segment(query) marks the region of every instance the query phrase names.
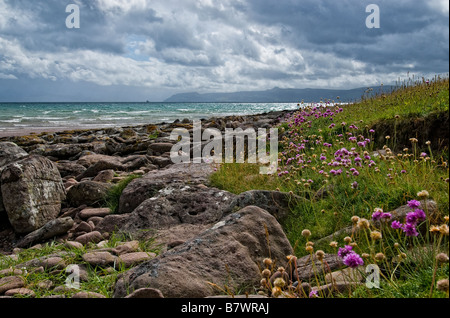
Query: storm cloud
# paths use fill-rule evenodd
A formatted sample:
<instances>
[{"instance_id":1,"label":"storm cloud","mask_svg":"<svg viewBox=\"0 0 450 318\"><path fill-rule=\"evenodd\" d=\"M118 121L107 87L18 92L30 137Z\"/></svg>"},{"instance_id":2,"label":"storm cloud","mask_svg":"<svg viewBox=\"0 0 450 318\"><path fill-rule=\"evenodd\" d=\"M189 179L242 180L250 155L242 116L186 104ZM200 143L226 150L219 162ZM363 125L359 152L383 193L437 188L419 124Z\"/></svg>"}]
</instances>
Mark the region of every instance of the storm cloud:
<instances>
[{"instance_id":1,"label":"storm cloud","mask_svg":"<svg viewBox=\"0 0 450 318\"><path fill-rule=\"evenodd\" d=\"M161 100L173 93L195 91L202 93L218 91L223 92L270 89L274 87L289 88L351 88L391 83L412 75L429 77L439 74L447 75L449 70L449 5L447 0L401 0L397 1L349 0L183 0L0 0L0 101L41 100L94 100L107 97L110 92L122 92L112 94L116 100ZM66 6L72 3L80 7L80 29L66 28ZM380 9L380 28L366 28L366 7L374 2ZM59 95L54 95L56 87ZM40 92L39 96L31 92Z\"/></svg>"}]
</instances>

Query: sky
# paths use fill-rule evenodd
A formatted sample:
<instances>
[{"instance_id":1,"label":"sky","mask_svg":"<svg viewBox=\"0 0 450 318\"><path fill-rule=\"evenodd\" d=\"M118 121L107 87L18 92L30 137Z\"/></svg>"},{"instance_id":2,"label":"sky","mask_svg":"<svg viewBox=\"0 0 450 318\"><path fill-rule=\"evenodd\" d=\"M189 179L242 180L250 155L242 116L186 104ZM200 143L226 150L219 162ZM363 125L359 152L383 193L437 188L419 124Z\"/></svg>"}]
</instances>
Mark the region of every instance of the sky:
<instances>
[{"instance_id":1,"label":"sky","mask_svg":"<svg viewBox=\"0 0 450 318\"><path fill-rule=\"evenodd\" d=\"M205 93L265 90L275 88L322 88L345 89L391 84L411 78L432 77L436 75L449 76L449 0L183 0L0 0L0 102L111 101L161 101L176 93L189 92ZM75 11L66 10L69 4L75 4L79 10L79 20ZM372 24L379 22L379 27L368 28L367 19ZM370 4L376 4L379 10L366 10ZM77 20L80 27L72 27Z\"/></svg>"}]
</instances>

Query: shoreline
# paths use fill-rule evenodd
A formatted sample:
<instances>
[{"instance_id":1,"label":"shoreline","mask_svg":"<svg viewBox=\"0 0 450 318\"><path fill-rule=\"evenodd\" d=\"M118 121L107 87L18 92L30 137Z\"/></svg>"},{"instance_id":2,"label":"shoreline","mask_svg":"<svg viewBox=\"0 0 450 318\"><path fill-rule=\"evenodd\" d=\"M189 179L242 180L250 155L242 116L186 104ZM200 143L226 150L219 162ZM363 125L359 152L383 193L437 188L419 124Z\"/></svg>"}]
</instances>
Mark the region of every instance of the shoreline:
<instances>
[{"instance_id":1,"label":"shoreline","mask_svg":"<svg viewBox=\"0 0 450 318\"><path fill-rule=\"evenodd\" d=\"M0 139L29 136L33 135L38 136L46 134L65 134L72 133L76 134L88 131L97 131L109 129L140 128L148 126L154 126L161 127L165 125L171 125L184 122L184 119L178 119L172 122L150 123L142 125L142 124L133 126L127 125L122 126L122 125L103 127L99 126L93 127L75 127L66 126L60 127L30 127L7 130L0 130ZM235 117L250 118L257 118L263 116L278 114L281 116L291 112L295 112L297 110L289 109L290 110L272 111L258 114L244 115L239 115L239 114L220 117L213 116L205 119L206 118L201 119L202 122L208 122L214 120L228 120ZM192 124L192 119L188 121Z\"/></svg>"}]
</instances>

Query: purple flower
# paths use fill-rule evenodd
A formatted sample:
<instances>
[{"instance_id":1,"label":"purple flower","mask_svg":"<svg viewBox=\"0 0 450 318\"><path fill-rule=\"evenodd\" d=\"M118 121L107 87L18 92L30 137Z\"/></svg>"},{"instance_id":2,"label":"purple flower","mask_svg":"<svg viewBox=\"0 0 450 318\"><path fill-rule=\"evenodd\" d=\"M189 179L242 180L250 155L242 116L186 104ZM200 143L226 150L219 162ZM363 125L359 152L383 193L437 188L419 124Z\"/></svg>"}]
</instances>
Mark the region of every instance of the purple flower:
<instances>
[{"instance_id":1,"label":"purple flower","mask_svg":"<svg viewBox=\"0 0 450 318\"><path fill-rule=\"evenodd\" d=\"M380 220L382 218L383 212L381 211L377 211L373 213L372 216L372 220L375 221Z\"/></svg>"},{"instance_id":2,"label":"purple flower","mask_svg":"<svg viewBox=\"0 0 450 318\"><path fill-rule=\"evenodd\" d=\"M418 219L418 215L414 212L409 212L406 217L406 222L409 224L415 225L417 223Z\"/></svg>"},{"instance_id":3,"label":"purple flower","mask_svg":"<svg viewBox=\"0 0 450 318\"><path fill-rule=\"evenodd\" d=\"M316 290L312 290L309 295L309 298L314 298L318 297L318 291Z\"/></svg>"},{"instance_id":4,"label":"purple flower","mask_svg":"<svg viewBox=\"0 0 450 318\"><path fill-rule=\"evenodd\" d=\"M351 252L346 256L344 257L343 262L345 265L351 268L356 268L359 266L365 265L363 260L357 253L353 252Z\"/></svg>"},{"instance_id":5,"label":"purple flower","mask_svg":"<svg viewBox=\"0 0 450 318\"><path fill-rule=\"evenodd\" d=\"M355 253L351 250L353 250L353 247L348 245L343 248L339 248L338 252L338 256L343 259L346 256L351 253Z\"/></svg>"},{"instance_id":6,"label":"purple flower","mask_svg":"<svg viewBox=\"0 0 450 318\"><path fill-rule=\"evenodd\" d=\"M419 201L415 200L410 200L412 201L408 201L408 203L407 203L409 207L413 209L417 208L422 204Z\"/></svg>"},{"instance_id":7,"label":"purple flower","mask_svg":"<svg viewBox=\"0 0 450 318\"><path fill-rule=\"evenodd\" d=\"M403 228L403 224L401 222L397 221L393 221L391 224L391 228L394 229L401 229Z\"/></svg>"},{"instance_id":8,"label":"purple flower","mask_svg":"<svg viewBox=\"0 0 450 318\"><path fill-rule=\"evenodd\" d=\"M418 209L413 213L416 213L417 220L420 221L425 221L426 219L426 215L424 211L420 209Z\"/></svg>"},{"instance_id":9,"label":"purple flower","mask_svg":"<svg viewBox=\"0 0 450 318\"><path fill-rule=\"evenodd\" d=\"M358 182L354 181L356 182L353 182L351 186L353 189L357 189L358 187Z\"/></svg>"},{"instance_id":10,"label":"purple flower","mask_svg":"<svg viewBox=\"0 0 450 318\"><path fill-rule=\"evenodd\" d=\"M383 213L381 217L383 219L388 219L388 220L392 218L392 214L390 213Z\"/></svg>"},{"instance_id":11,"label":"purple flower","mask_svg":"<svg viewBox=\"0 0 450 318\"><path fill-rule=\"evenodd\" d=\"M426 156L427 158L427 153L423 152L422 152L420 156L425 158Z\"/></svg>"},{"instance_id":12,"label":"purple flower","mask_svg":"<svg viewBox=\"0 0 450 318\"><path fill-rule=\"evenodd\" d=\"M403 226L403 231L405 232L406 236L418 236L419 232L418 234L415 224L408 223Z\"/></svg>"}]
</instances>

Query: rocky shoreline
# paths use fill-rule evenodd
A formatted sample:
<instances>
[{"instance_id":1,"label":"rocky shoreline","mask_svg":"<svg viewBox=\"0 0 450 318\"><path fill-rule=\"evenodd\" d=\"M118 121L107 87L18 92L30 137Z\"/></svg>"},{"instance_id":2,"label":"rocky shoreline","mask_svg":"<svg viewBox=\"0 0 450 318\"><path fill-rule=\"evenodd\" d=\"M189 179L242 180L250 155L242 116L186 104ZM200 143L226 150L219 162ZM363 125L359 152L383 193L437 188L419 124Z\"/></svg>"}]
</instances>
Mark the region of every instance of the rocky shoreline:
<instances>
[{"instance_id":1,"label":"rocky shoreline","mask_svg":"<svg viewBox=\"0 0 450 318\"><path fill-rule=\"evenodd\" d=\"M325 255L328 272L327 285L313 287L308 283L314 276L313 268L322 262L309 256L299 259L289 256L294 251L280 225L293 204L300 204L304 199L288 193L254 190L237 195L212 187L208 180L217 167L213 164L172 164L169 152L175 142L168 138L174 128L185 128L192 133L193 126L189 119L168 124L77 131L55 132L0 138L0 265L18 261L18 253L27 249L38 249L47 242L63 245L64 251L31 260L0 271L0 297L36 296L22 275L38 271L70 275L68 259L77 259L78 274L82 281L87 277L86 266L112 272L120 265L128 269L115 282L113 296L119 298L199 298L223 295L225 286L229 293L236 294L244 285L256 294L261 282L261 270L269 257L273 272L269 278L272 284L279 276L296 286L300 297L308 297L310 291L325 293L342 292L361 282L362 278L348 280L356 274L338 270L344 265L337 255ZM216 128L224 132L226 128L271 128L278 124L291 110L248 116L232 116L202 121L202 128ZM121 192L117 206L109 208L106 199L110 190L125 181L127 182ZM64 291L70 287L49 282L47 288L58 297L64 297ZM154 241L159 247L159 255L140 248L139 241ZM116 233L122 233L131 239L108 248L108 241ZM103 298L102 294L79 290L72 298Z\"/></svg>"}]
</instances>

